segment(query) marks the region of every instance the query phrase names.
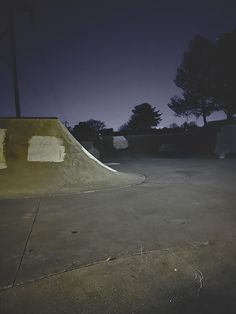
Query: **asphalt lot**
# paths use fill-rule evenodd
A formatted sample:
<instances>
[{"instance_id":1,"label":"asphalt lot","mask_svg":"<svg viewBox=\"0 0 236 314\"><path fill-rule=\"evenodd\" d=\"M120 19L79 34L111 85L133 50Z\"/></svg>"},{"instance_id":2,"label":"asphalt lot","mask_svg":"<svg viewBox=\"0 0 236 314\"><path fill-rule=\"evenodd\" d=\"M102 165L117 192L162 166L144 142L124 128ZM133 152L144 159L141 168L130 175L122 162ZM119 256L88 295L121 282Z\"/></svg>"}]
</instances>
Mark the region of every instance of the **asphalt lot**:
<instances>
[{"instance_id":1,"label":"asphalt lot","mask_svg":"<svg viewBox=\"0 0 236 314\"><path fill-rule=\"evenodd\" d=\"M144 174L147 179L143 183L125 188L106 190L96 192L27 199L10 199L0 200L1 221L0 226L1 257L0 262L0 313L236 313L236 287L235 283L236 263L235 237L236 233L236 159L175 159L145 158L135 160L122 160L119 165L113 166L117 170Z\"/></svg>"}]
</instances>

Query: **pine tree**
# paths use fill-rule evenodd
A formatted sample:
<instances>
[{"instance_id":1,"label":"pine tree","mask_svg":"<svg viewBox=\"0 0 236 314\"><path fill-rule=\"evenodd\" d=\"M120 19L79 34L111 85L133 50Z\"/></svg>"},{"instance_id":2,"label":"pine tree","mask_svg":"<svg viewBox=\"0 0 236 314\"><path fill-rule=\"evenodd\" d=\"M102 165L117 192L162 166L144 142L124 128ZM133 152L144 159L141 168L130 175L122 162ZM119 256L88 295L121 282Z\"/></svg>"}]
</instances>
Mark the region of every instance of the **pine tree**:
<instances>
[{"instance_id":1,"label":"pine tree","mask_svg":"<svg viewBox=\"0 0 236 314\"><path fill-rule=\"evenodd\" d=\"M134 131L145 131L149 130L153 127L157 126L160 122L162 120L161 117L162 114L154 107L147 103L143 103L143 104L135 106L135 107L132 111L133 113L128 122L127 123L127 129Z\"/></svg>"}]
</instances>

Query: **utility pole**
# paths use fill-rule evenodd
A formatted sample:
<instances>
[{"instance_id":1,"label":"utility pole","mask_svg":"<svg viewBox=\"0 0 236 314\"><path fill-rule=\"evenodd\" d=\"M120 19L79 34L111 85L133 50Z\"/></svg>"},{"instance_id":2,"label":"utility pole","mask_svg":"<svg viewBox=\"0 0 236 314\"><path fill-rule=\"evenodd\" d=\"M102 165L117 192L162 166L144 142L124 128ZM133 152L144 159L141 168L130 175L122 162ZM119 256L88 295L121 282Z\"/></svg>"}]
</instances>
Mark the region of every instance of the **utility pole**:
<instances>
[{"instance_id":1,"label":"utility pole","mask_svg":"<svg viewBox=\"0 0 236 314\"><path fill-rule=\"evenodd\" d=\"M21 117L20 99L19 96L18 76L17 70L16 53L15 33L15 14L14 10L11 10L10 15L11 20L10 23L10 29L11 45L11 49L12 69L13 81L14 87L15 105L16 117L19 118Z\"/></svg>"},{"instance_id":2,"label":"utility pole","mask_svg":"<svg viewBox=\"0 0 236 314\"><path fill-rule=\"evenodd\" d=\"M0 36L1 37L10 31L11 56L11 64L5 61L11 68L12 69L13 81L14 89L15 107L16 117L18 118L22 117L21 116L20 98L19 93L18 75L17 68L16 49L15 30L15 13L18 12L30 12L32 17L32 24L33 22L33 8L29 6L20 6L15 8L12 6L8 7L3 8L9 12L10 21L10 25L8 29ZM4 61L4 58L0 58L3 59Z\"/></svg>"}]
</instances>

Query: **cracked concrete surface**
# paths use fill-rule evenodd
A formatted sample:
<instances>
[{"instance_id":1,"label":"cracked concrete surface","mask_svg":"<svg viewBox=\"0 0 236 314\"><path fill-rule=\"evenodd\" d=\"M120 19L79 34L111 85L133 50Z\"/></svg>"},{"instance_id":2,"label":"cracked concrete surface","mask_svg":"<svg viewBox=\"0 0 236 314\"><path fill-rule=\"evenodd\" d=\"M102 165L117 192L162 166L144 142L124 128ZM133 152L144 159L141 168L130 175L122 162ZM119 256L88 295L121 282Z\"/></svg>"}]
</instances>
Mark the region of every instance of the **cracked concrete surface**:
<instances>
[{"instance_id":1,"label":"cracked concrete surface","mask_svg":"<svg viewBox=\"0 0 236 314\"><path fill-rule=\"evenodd\" d=\"M0 313L173 313L221 313L226 308L229 313L234 313L236 308L234 299L236 295L233 278L236 268L234 243L236 234L235 210L236 198L235 190L236 182L235 172L236 164L235 160L180 159L145 159L134 161L126 161L116 166L117 170L141 172L148 178L143 184L122 189L75 195L48 197L42 198L40 205L38 199L0 200L1 222L0 232L1 234L0 285L2 289ZM221 307L218 299L222 300Z\"/></svg>"}]
</instances>

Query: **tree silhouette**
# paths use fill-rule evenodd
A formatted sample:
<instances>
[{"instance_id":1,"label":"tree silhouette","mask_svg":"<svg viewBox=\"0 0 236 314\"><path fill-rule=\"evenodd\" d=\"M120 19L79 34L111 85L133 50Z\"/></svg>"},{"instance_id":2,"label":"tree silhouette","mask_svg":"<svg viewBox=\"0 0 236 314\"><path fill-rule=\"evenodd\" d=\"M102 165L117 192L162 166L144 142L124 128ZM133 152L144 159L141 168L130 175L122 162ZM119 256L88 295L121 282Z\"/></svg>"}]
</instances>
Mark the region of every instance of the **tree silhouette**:
<instances>
[{"instance_id":1,"label":"tree silhouette","mask_svg":"<svg viewBox=\"0 0 236 314\"><path fill-rule=\"evenodd\" d=\"M76 125L74 127L72 131L73 136L80 141L93 141L98 139L99 137L99 132L102 131L105 127L105 123L99 120L89 119L91 120L80 122Z\"/></svg>"},{"instance_id":2,"label":"tree silhouette","mask_svg":"<svg viewBox=\"0 0 236 314\"><path fill-rule=\"evenodd\" d=\"M178 124L174 122L175 123L171 123L169 126L169 128L174 129L175 128L179 128L179 125Z\"/></svg>"},{"instance_id":3,"label":"tree silhouette","mask_svg":"<svg viewBox=\"0 0 236 314\"><path fill-rule=\"evenodd\" d=\"M214 62L214 70L212 78L214 87L214 91L213 93L215 102L217 102L222 110L224 111L227 116L227 119L230 119L236 112L236 81L235 77L236 73L236 27L232 32L226 33L219 37L216 43L216 48Z\"/></svg>"},{"instance_id":4,"label":"tree silhouette","mask_svg":"<svg viewBox=\"0 0 236 314\"><path fill-rule=\"evenodd\" d=\"M129 130L128 123L125 123L121 125L118 129L119 132L120 130L120 132Z\"/></svg>"},{"instance_id":5,"label":"tree silhouette","mask_svg":"<svg viewBox=\"0 0 236 314\"><path fill-rule=\"evenodd\" d=\"M104 129L105 129L106 126L105 123L99 120L91 119L89 119L89 120L85 122L88 127L98 132Z\"/></svg>"},{"instance_id":6,"label":"tree silhouette","mask_svg":"<svg viewBox=\"0 0 236 314\"><path fill-rule=\"evenodd\" d=\"M193 107L192 107L190 99L188 101L188 98L186 94L184 94L182 98L181 98L177 96L172 97L170 102L168 105L170 109L174 111L176 116L181 117L179 116L188 117L193 113Z\"/></svg>"},{"instance_id":7,"label":"tree silhouette","mask_svg":"<svg viewBox=\"0 0 236 314\"><path fill-rule=\"evenodd\" d=\"M143 104L135 106L135 107L132 111L133 113L128 122L122 126L128 130L135 131L145 131L149 130L153 127L157 126L160 122L162 120L161 117L162 113L159 113L159 110L155 110L155 107L154 107L147 103L143 103Z\"/></svg>"},{"instance_id":8,"label":"tree silhouette","mask_svg":"<svg viewBox=\"0 0 236 314\"><path fill-rule=\"evenodd\" d=\"M214 49L214 45L207 39L199 35L190 42L188 51L184 53L182 62L177 71L176 77L174 81L177 87L181 88L183 91L182 97L173 97L168 105L176 114L178 116L187 116L192 114L197 117L202 116L203 118L204 125L206 125L207 121L206 117L219 108L213 100L212 93L211 79L213 63L212 62L212 58Z\"/></svg>"}]
</instances>

